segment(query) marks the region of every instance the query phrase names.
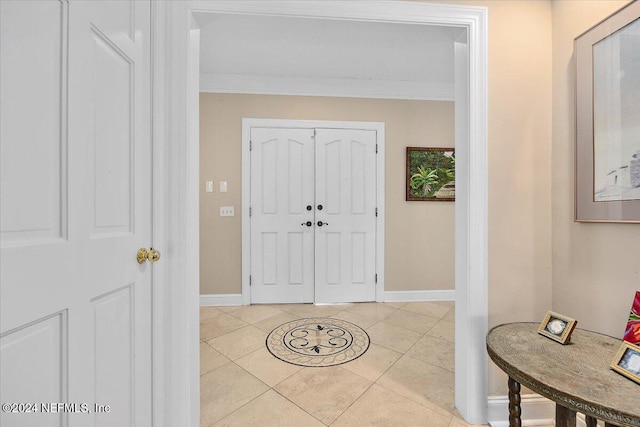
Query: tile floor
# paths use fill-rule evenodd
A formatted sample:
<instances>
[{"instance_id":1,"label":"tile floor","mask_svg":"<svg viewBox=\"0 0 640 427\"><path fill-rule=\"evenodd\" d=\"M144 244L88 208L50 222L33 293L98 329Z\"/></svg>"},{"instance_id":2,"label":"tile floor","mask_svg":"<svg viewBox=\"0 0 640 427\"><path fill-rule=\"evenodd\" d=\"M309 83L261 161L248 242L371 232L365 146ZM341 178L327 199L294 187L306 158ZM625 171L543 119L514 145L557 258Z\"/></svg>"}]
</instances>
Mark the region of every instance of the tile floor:
<instances>
[{"instance_id":1,"label":"tile floor","mask_svg":"<svg viewBox=\"0 0 640 427\"><path fill-rule=\"evenodd\" d=\"M454 302L416 302L412 303L368 303L316 306L309 304L260 305L240 307L202 307L200 312L201 352L201 426L390 426L458 427L467 425L456 413L454 406ZM273 357L264 346L267 334L278 325L304 317L332 317L345 320L364 328L370 336L371 346L362 357L342 365L323 368L307 368L288 364Z\"/></svg>"}]
</instances>

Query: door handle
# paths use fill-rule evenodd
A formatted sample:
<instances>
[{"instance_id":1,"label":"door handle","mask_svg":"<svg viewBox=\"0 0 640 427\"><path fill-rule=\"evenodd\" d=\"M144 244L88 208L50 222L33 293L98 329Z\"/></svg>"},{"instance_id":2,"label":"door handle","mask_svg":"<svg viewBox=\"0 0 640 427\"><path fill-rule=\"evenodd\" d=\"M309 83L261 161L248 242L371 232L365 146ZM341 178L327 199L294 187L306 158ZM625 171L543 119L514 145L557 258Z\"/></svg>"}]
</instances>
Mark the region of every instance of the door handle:
<instances>
[{"instance_id":1,"label":"door handle","mask_svg":"<svg viewBox=\"0 0 640 427\"><path fill-rule=\"evenodd\" d=\"M304 226L305 226L305 225L309 227L313 225L314 224L310 221L305 222L307 223L304 222L300 224Z\"/></svg>"},{"instance_id":2,"label":"door handle","mask_svg":"<svg viewBox=\"0 0 640 427\"><path fill-rule=\"evenodd\" d=\"M312 206L311 205L307 205L306 208L307 211L311 211L312 210Z\"/></svg>"},{"instance_id":3,"label":"door handle","mask_svg":"<svg viewBox=\"0 0 640 427\"><path fill-rule=\"evenodd\" d=\"M320 228L321 227L324 225L328 225L328 223L326 222L323 223L323 221L318 221L317 224Z\"/></svg>"},{"instance_id":4,"label":"door handle","mask_svg":"<svg viewBox=\"0 0 640 427\"><path fill-rule=\"evenodd\" d=\"M148 250L145 248L140 248L137 253L137 263L142 264L147 260L153 263L158 261L161 255L158 251L152 248Z\"/></svg>"}]
</instances>

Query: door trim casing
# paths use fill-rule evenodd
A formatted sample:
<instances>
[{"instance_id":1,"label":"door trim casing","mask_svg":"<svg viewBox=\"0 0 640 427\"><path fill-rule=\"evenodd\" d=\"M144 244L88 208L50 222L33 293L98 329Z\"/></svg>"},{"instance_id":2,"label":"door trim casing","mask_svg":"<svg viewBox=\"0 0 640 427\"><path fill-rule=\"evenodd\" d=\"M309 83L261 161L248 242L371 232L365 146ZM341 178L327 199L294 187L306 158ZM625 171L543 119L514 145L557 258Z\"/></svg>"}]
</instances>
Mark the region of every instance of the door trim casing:
<instances>
[{"instance_id":1,"label":"door trim casing","mask_svg":"<svg viewBox=\"0 0 640 427\"><path fill-rule=\"evenodd\" d=\"M458 155L459 170L466 169L464 176L457 175L456 229L456 307L455 404L464 419L473 425L487 422L488 361L484 342L488 327L488 67L488 7L401 1L310 1L299 2L218 0L161 2L155 21L165 49L154 64L161 79L154 103L160 107L154 113L159 139L154 140L154 150L163 150L153 163L158 172L166 172L166 188L154 185L154 195L165 194L165 201L154 219L164 226L154 240L167 242L167 256L163 267L164 283L153 282L165 293L154 307L161 311L160 323L165 326L159 363L154 371L162 375L160 388L168 405L154 405L154 411L159 425L199 426L199 417L198 260L199 256L198 185L198 74L199 38L195 17L202 13L222 13L293 17L418 25L440 25L455 26L466 30L466 38L459 44L466 57L465 66L456 71L456 77L468 76L455 95L463 97L456 114L461 113L462 120L456 120L456 151Z\"/></svg>"},{"instance_id":2,"label":"door trim casing","mask_svg":"<svg viewBox=\"0 0 640 427\"><path fill-rule=\"evenodd\" d=\"M372 130L376 132L377 153L376 160L376 204L378 208L378 215L376 223L376 272L378 279L376 286L376 302L384 301L384 257L385 241L384 237L385 169L385 124L381 122L337 121L310 120L270 119L242 118L242 125L242 260L242 300L244 305L249 305L251 292L249 286L251 241L250 240L250 219L249 215L250 199L250 181L251 175L250 158L250 132L252 127L311 129L318 128Z\"/></svg>"}]
</instances>

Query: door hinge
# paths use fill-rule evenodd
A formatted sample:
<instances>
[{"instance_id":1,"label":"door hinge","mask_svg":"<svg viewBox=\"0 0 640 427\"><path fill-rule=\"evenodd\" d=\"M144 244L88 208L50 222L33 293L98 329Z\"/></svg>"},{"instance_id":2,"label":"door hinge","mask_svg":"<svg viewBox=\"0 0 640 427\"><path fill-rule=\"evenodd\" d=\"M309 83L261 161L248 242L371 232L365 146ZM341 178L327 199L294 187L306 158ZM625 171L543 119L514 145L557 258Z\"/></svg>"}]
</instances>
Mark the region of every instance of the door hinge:
<instances>
[{"instance_id":1,"label":"door hinge","mask_svg":"<svg viewBox=\"0 0 640 427\"><path fill-rule=\"evenodd\" d=\"M253 216L252 215L252 207L249 207L249 217Z\"/></svg>"},{"instance_id":2,"label":"door hinge","mask_svg":"<svg viewBox=\"0 0 640 427\"><path fill-rule=\"evenodd\" d=\"M377 155L378 151L378 144L376 144L376 151L375 151Z\"/></svg>"},{"instance_id":3,"label":"door hinge","mask_svg":"<svg viewBox=\"0 0 640 427\"><path fill-rule=\"evenodd\" d=\"M313 131L313 138L315 139L316 138L316 134L317 130L315 128Z\"/></svg>"},{"instance_id":4,"label":"door hinge","mask_svg":"<svg viewBox=\"0 0 640 427\"><path fill-rule=\"evenodd\" d=\"M375 282L377 285L378 280L378 276L376 272L375 277Z\"/></svg>"},{"instance_id":5,"label":"door hinge","mask_svg":"<svg viewBox=\"0 0 640 427\"><path fill-rule=\"evenodd\" d=\"M252 150L252 142L250 139L249 144L249 148L251 152Z\"/></svg>"},{"instance_id":6,"label":"door hinge","mask_svg":"<svg viewBox=\"0 0 640 427\"><path fill-rule=\"evenodd\" d=\"M375 211L375 216L378 217L378 209L376 206Z\"/></svg>"},{"instance_id":7,"label":"door hinge","mask_svg":"<svg viewBox=\"0 0 640 427\"><path fill-rule=\"evenodd\" d=\"M249 286L253 285L252 284L252 277L250 274L249 279Z\"/></svg>"}]
</instances>

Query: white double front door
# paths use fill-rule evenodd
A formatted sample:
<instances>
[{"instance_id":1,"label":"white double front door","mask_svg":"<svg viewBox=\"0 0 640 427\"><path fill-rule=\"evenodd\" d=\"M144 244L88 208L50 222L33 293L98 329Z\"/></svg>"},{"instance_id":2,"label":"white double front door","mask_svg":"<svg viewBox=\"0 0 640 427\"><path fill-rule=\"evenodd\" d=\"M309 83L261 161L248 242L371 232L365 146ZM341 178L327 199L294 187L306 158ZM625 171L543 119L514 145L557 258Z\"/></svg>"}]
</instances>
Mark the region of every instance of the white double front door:
<instances>
[{"instance_id":1,"label":"white double front door","mask_svg":"<svg viewBox=\"0 0 640 427\"><path fill-rule=\"evenodd\" d=\"M372 130L275 128L253 127L251 131L251 156L250 213L251 241L250 265L251 303L325 303L374 301L376 296L376 132Z\"/></svg>"}]
</instances>

